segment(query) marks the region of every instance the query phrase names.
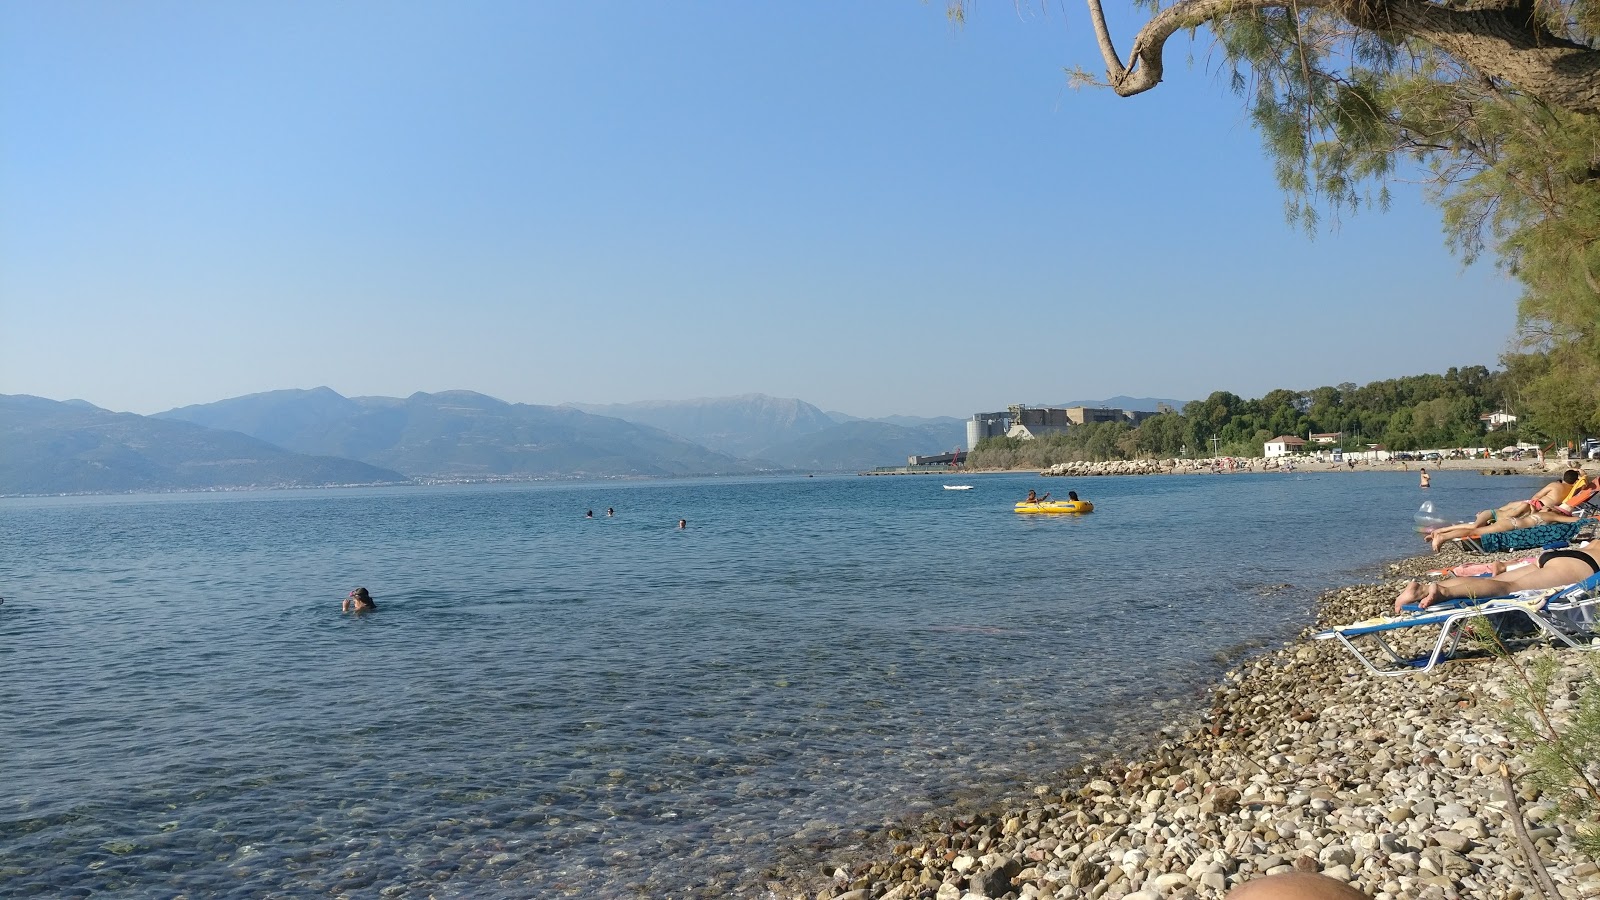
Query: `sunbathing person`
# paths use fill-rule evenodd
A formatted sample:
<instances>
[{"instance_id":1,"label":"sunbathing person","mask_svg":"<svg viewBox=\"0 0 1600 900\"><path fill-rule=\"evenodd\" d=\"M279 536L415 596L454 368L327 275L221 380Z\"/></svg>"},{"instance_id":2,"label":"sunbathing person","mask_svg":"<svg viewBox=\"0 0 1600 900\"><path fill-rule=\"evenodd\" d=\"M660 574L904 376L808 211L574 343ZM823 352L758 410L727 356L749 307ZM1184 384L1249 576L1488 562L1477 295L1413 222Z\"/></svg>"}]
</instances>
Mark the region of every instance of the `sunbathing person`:
<instances>
[{"instance_id":1,"label":"sunbathing person","mask_svg":"<svg viewBox=\"0 0 1600 900\"><path fill-rule=\"evenodd\" d=\"M1543 524L1576 522L1582 520L1583 515L1571 515L1556 511L1561 507L1554 507L1516 517L1503 517L1482 527L1469 523L1444 527L1434 530L1430 537L1430 543L1435 553L1449 540L1466 537L1476 537L1486 534L1497 533L1532 527Z\"/></svg>"},{"instance_id":2,"label":"sunbathing person","mask_svg":"<svg viewBox=\"0 0 1600 900\"><path fill-rule=\"evenodd\" d=\"M1395 612L1399 613L1406 604L1415 603L1424 608L1445 599L1495 597L1521 590L1557 587L1575 583L1600 572L1600 543L1591 543L1585 548L1567 548L1547 551L1540 555L1536 564L1490 578L1476 577L1454 577L1431 583L1409 582L1395 600Z\"/></svg>"},{"instance_id":3,"label":"sunbathing person","mask_svg":"<svg viewBox=\"0 0 1600 900\"><path fill-rule=\"evenodd\" d=\"M1479 511L1474 520L1474 526L1482 527L1493 523L1504 517L1519 517L1564 503L1568 498L1583 489L1580 485L1584 480L1582 472L1577 469L1569 469L1563 474L1562 478L1543 487L1531 499L1510 502L1494 510Z\"/></svg>"}]
</instances>

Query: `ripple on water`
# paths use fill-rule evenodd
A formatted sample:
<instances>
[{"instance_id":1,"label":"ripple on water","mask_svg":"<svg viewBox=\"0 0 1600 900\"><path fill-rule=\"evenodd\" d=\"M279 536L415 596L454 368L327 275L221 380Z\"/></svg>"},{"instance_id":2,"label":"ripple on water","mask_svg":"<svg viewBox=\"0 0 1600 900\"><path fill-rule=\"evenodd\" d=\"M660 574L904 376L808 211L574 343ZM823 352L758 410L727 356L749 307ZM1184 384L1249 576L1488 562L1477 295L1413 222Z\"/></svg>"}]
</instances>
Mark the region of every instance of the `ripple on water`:
<instances>
[{"instance_id":1,"label":"ripple on water","mask_svg":"<svg viewBox=\"0 0 1600 900\"><path fill-rule=\"evenodd\" d=\"M0 873L10 894L108 892L126 896L370 893L381 884L404 896L728 894L775 866L808 865L896 820L1013 790L1181 711L1151 701L1182 701L1244 642L1291 634L1318 587L1411 546L1414 483L1402 474L1286 481L1268 476L1106 479L1076 485L1098 512L1067 523L1010 515L1008 502L1038 482L1031 476L982 477L957 501L919 479L789 479L0 502L0 705L10 716L0 760L10 782L0 802ZM337 615L338 601L357 583L373 589L381 610L360 619ZM1450 484L1435 499L1451 508L1479 509L1491 499ZM617 520L583 522L583 508L617 507ZM1227 525L1155 531L1151 523L1223 522ZM1521 486L1483 478L1496 496Z\"/></svg>"}]
</instances>

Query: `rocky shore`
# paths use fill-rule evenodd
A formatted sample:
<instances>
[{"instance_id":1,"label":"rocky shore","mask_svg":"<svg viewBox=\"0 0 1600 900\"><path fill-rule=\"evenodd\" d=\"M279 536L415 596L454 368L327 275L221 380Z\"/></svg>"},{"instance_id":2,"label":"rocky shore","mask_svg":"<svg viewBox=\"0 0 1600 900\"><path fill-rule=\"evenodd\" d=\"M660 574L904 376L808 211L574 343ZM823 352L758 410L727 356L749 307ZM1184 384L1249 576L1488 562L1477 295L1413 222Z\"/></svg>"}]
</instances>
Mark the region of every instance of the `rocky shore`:
<instances>
[{"instance_id":1,"label":"rocky shore","mask_svg":"<svg viewBox=\"0 0 1600 900\"><path fill-rule=\"evenodd\" d=\"M1213 690L1203 713L1170 725L1138 752L1080 767L986 810L890 831L891 844L833 862L809 884L771 885L777 895L837 900L974 900L978 898L1215 898L1260 874L1296 870L1324 873L1382 900L1405 898L1539 898L1536 869L1543 867L1560 898L1600 898L1600 869L1573 846L1574 826L1555 817L1554 798L1541 795L1504 724L1516 666L1549 649L1525 648L1508 660L1484 653L1446 663L1431 675L1372 677L1336 642L1313 641L1303 638L1236 668ZM1320 598L1318 627L1354 621L1385 611L1406 579L1465 559L1445 552L1392 564L1383 582L1342 588ZM1557 651L1560 668L1554 713L1558 720L1572 710L1578 684L1596 677L1591 656Z\"/></svg>"}]
</instances>

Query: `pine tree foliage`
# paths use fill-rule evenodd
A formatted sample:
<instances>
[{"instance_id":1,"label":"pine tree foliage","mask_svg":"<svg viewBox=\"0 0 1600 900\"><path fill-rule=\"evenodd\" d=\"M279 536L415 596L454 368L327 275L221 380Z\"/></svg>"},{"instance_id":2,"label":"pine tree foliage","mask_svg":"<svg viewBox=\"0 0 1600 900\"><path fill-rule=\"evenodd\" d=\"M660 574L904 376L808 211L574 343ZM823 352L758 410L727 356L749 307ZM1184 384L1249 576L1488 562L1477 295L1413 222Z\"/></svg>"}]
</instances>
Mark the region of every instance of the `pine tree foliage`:
<instances>
[{"instance_id":1,"label":"pine tree foliage","mask_svg":"<svg viewBox=\"0 0 1600 900\"><path fill-rule=\"evenodd\" d=\"M1556 657L1544 653L1526 664L1512 658L1514 678L1506 683L1514 704L1503 719L1529 765L1528 778L1539 790L1542 798L1553 800L1564 818L1575 826L1578 847L1593 859L1600 859L1600 664L1591 664L1592 678L1573 687L1561 681Z\"/></svg>"}]
</instances>

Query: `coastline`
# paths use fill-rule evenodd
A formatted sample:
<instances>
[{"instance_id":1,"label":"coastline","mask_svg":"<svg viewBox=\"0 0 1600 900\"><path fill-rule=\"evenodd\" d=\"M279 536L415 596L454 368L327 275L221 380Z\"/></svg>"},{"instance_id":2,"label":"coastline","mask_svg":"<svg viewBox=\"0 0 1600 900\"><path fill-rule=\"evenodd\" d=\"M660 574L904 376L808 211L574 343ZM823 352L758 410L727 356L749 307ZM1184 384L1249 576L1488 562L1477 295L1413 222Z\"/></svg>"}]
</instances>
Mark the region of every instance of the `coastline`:
<instances>
[{"instance_id":1,"label":"coastline","mask_svg":"<svg viewBox=\"0 0 1600 900\"><path fill-rule=\"evenodd\" d=\"M1554 821L1554 803L1523 777L1528 770L1503 724L1515 662L1524 665L1540 650L1520 650L1510 661L1483 654L1444 663L1431 674L1388 678L1372 677L1338 642L1310 640L1312 630L1381 614L1407 579L1458 562L1516 558L1527 554L1471 555L1452 550L1390 562L1381 581L1336 588L1318 597L1315 624L1293 641L1231 669L1211 691L1203 711L1169 724L1124 759L1104 758L1042 780L1032 796L1004 797L982 813L951 815L888 831L889 843L842 850L824 873L767 884L773 895L824 900L973 900L984 897L1187 898L1219 898L1236 885L1262 874L1293 870L1322 872L1380 899L1541 896L1512 820L1520 818L1561 898L1600 898L1600 867L1575 849L1573 825ZM1595 675L1588 654L1558 650L1560 698ZM1508 798L1502 772L1516 785Z\"/></svg>"},{"instance_id":2,"label":"coastline","mask_svg":"<svg viewBox=\"0 0 1600 900\"><path fill-rule=\"evenodd\" d=\"M1230 474L1286 471L1285 461L1293 462L1293 473L1317 472L1419 472L1424 466L1431 473L1469 473L1483 475L1521 475L1540 476L1574 467L1581 468L1590 463L1584 460L1567 460L1549 456L1542 460L1505 461L1480 459L1456 459L1426 462L1385 460L1376 462L1358 461L1356 465L1305 459L1221 457L1197 459L1154 459L1061 463L1043 469L1033 466L1009 468L974 468L959 470L959 474L1020 474L1035 472L1043 476L1093 477L1137 475L1161 475ZM865 474L940 474L936 472L897 473L864 473Z\"/></svg>"}]
</instances>

